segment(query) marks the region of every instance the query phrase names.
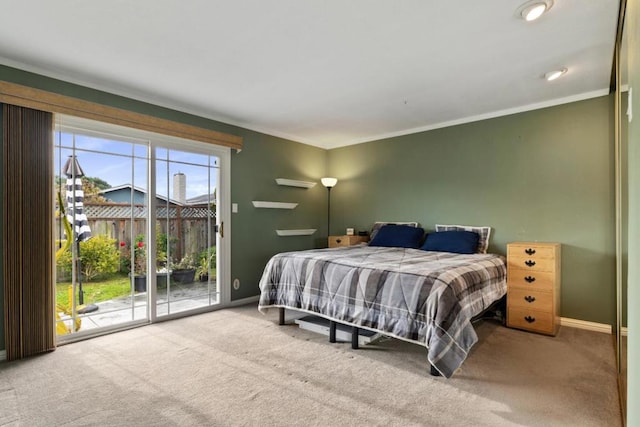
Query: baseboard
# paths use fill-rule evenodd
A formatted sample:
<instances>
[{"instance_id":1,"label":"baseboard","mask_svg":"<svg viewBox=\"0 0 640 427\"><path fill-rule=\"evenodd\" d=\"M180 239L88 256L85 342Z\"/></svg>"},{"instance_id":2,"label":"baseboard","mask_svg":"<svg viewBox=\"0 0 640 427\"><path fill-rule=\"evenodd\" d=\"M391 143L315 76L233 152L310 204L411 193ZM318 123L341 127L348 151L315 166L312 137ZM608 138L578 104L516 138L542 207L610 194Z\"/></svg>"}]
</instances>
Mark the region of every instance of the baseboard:
<instances>
[{"instance_id":1,"label":"baseboard","mask_svg":"<svg viewBox=\"0 0 640 427\"><path fill-rule=\"evenodd\" d=\"M3 350L1 351L0 352L0 361L5 361L6 359L6 352L7 351Z\"/></svg>"},{"instance_id":2,"label":"baseboard","mask_svg":"<svg viewBox=\"0 0 640 427\"><path fill-rule=\"evenodd\" d=\"M610 334L612 333L612 329L611 325L581 320L561 317L560 322L561 326L571 327L581 329L597 332Z\"/></svg>"},{"instance_id":3,"label":"baseboard","mask_svg":"<svg viewBox=\"0 0 640 427\"><path fill-rule=\"evenodd\" d=\"M234 307L244 305L251 303L257 303L259 300L259 295L249 297L232 301L225 305L225 307Z\"/></svg>"}]
</instances>

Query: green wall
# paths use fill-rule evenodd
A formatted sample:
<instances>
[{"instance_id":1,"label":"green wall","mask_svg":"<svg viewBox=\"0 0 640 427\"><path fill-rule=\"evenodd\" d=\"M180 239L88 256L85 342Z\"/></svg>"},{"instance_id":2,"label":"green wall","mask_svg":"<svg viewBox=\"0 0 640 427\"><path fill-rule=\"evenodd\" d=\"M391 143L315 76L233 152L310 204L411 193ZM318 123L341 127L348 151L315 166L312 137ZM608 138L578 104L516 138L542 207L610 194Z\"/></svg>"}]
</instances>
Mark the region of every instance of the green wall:
<instances>
[{"instance_id":1,"label":"green wall","mask_svg":"<svg viewBox=\"0 0 640 427\"><path fill-rule=\"evenodd\" d=\"M238 204L238 213L232 213L233 234L232 241L232 278L240 279L240 290L231 292L234 300L259 294L258 283L265 265L271 256L276 253L326 246L326 190L319 182L326 170L326 150L246 131L243 151L232 155L232 202ZM270 201L299 203L293 210L255 208L251 201ZM285 178L318 182L312 189L276 185L275 178ZM318 229L312 236L301 236L281 237L276 234L275 229L311 229Z\"/></svg>"},{"instance_id":2,"label":"green wall","mask_svg":"<svg viewBox=\"0 0 640 427\"><path fill-rule=\"evenodd\" d=\"M633 120L629 123L628 134L628 181L629 203L628 250L628 285L627 308L628 320L627 389L627 426L640 426L640 363L640 335L636 332L640 331L640 311L632 309L640 306L640 249L640 0L628 0L627 4L626 27L625 31L628 37L628 63L629 87L633 90L632 101Z\"/></svg>"},{"instance_id":3,"label":"green wall","mask_svg":"<svg viewBox=\"0 0 640 427\"><path fill-rule=\"evenodd\" d=\"M0 79L129 110L242 136L245 148L231 157L231 202L238 204L238 213L231 213L232 279L240 280L240 288L232 291L232 301L257 295L259 278L266 262L274 253L324 246L326 233L326 189L319 184L311 189L277 186L275 177L319 181L320 176L333 175L340 180L331 193L331 234L342 234L347 226L367 231L375 220L417 220L429 231L437 223L458 223L493 226L490 250L504 254L506 243L515 240L560 241L563 245L563 267L562 316L612 324L615 317L615 282L613 155L613 104L610 96L580 102L327 151L226 124L6 67L0 65ZM295 210L258 209L253 207L252 200L298 202ZM318 228L313 236L278 237L274 231L279 228ZM0 345L4 340L0 330Z\"/></svg>"},{"instance_id":4,"label":"green wall","mask_svg":"<svg viewBox=\"0 0 640 427\"><path fill-rule=\"evenodd\" d=\"M232 288L231 299L236 300L259 294L258 284L262 270L269 257L278 252L313 248L323 243L319 236L326 235L326 190L319 184L308 190L277 186L274 179L279 177L301 180L319 181L326 171L326 150L316 148L173 110L49 78L0 65L0 80L11 82L127 110L241 136L244 138L244 148L239 154L232 150L231 163L231 201L238 204L238 213L231 215L231 279L238 278L241 286L237 291ZM296 209L289 211L266 209L254 209L251 200L291 201L300 203ZM313 236L278 237L275 232L275 228L319 228ZM0 330L0 350L4 349L4 326ZM2 284L0 280L0 303L2 303ZM2 325L4 314L0 319Z\"/></svg>"},{"instance_id":5,"label":"green wall","mask_svg":"<svg viewBox=\"0 0 640 427\"><path fill-rule=\"evenodd\" d=\"M347 227L369 229L374 221L418 221L426 230L433 230L436 223L486 225L493 227L490 250L504 255L508 241L556 241L562 243L562 316L610 324L615 323L615 217L614 206L613 97L605 96L589 100L446 128L331 150L329 154L329 172L340 180L332 193L332 232L342 232Z\"/></svg>"}]
</instances>

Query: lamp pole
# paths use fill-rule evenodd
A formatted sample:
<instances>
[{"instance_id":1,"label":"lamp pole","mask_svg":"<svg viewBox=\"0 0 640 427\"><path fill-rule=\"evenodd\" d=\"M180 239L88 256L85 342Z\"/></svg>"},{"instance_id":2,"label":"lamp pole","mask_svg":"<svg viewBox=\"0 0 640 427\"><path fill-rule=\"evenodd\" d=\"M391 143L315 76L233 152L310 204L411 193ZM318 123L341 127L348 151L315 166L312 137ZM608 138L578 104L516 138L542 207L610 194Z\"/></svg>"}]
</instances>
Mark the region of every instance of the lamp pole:
<instances>
[{"instance_id":1,"label":"lamp pole","mask_svg":"<svg viewBox=\"0 0 640 427\"><path fill-rule=\"evenodd\" d=\"M327 220L327 235L330 236L330 192L332 187L327 187L328 193L328 201Z\"/></svg>"}]
</instances>

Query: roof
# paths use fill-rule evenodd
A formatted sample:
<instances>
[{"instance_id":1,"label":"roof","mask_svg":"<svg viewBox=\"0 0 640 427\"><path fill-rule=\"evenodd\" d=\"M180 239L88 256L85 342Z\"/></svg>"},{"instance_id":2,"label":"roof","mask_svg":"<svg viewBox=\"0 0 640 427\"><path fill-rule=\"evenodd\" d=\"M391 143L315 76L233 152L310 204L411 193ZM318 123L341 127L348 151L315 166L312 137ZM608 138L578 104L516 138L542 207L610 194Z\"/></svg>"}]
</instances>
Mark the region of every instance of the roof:
<instances>
[{"instance_id":1,"label":"roof","mask_svg":"<svg viewBox=\"0 0 640 427\"><path fill-rule=\"evenodd\" d=\"M211 202L215 203L216 199L216 195L215 192L210 194L204 194L193 197L186 200L184 204L174 199L168 198L164 196L160 195L156 195L157 198L166 201L169 203L180 206L199 205ZM123 184L99 191L99 193L104 195L110 193L117 191L124 190L128 190L129 192L132 187L132 184ZM134 191L136 191L142 194L146 194L146 190L139 187L133 186Z\"/></svg>"},{"instance_id":2,"label":"roof","mask_svg":"<svg viewBox=\"0 0 640 427\"><path fill-rule=\"evenodd\" d=\"M100 194L106 194L122 190L129 190L133 187L131 184L123 184L99 191ZM169 203L181 206L186 205L178 201L159 194L157 194L156 197ZM144 194L146 194L146 190L137 186L133 186L134 191Z\"/></svg>"}]
</instances>

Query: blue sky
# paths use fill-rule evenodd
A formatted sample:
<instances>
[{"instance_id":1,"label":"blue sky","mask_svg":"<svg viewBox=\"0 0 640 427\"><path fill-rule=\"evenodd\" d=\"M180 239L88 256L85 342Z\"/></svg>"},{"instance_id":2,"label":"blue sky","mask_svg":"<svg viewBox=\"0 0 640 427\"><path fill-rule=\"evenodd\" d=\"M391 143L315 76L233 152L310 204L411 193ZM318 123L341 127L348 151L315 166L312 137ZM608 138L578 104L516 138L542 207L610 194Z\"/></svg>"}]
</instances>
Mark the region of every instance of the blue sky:
<instances>
[{"instance_id":1,"label":"blue sky","mask_svg":"<svg viewBox=\"0 0 640 427\"><path fill-rule=\"evenodd\" d=\"M66 133L56 133L55 140L55 171L58 176L69 155L73 154L73 148L75 143L75 152L78 161L86 176L97 177L107 182L114 187L131 183L135 186L146 190L147 160L146 162L147 146L143 143L137 143L117 141L81 135L75 135L75 142L73 135ZM186 175L186 197L190 198L212 192L217 185L217 168L208 168L209 156L205 155L175 150L157 149L156 154L156 169L157 193L164 196L173 197L173 175L180 172ZM218 160L212 156L211 162Z\"/></svg>"}]
</instances>

